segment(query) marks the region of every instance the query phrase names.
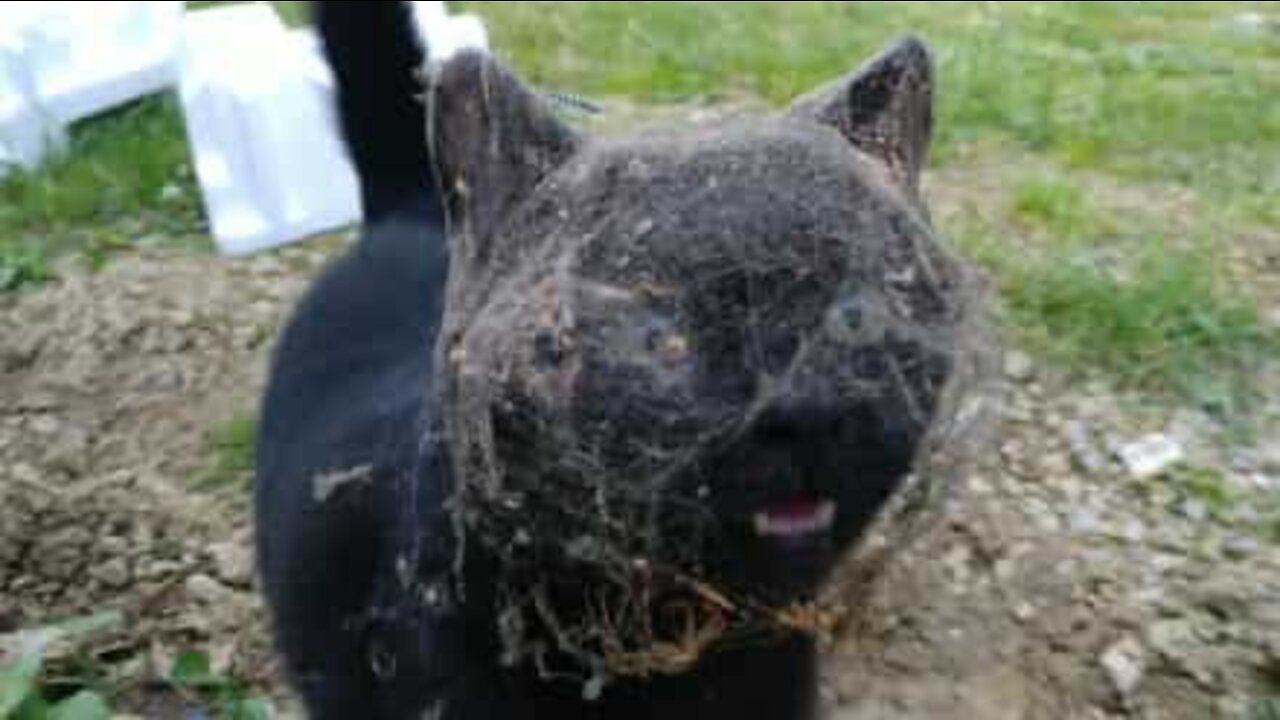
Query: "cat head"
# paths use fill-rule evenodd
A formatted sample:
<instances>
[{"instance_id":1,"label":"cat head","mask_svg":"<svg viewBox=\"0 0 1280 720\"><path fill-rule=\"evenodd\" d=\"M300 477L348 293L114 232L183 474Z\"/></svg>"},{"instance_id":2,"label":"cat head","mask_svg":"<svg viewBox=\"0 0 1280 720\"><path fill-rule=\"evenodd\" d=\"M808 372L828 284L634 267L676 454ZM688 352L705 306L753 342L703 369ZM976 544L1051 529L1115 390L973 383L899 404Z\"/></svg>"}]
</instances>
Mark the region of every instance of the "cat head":
<instances>
[{"instance_id":1,"label":"cat head","mask_svg":"<svg viewBox=\"0 0 1280 720\"><path fill-rule=\"evenodd\" d=\"M618 137L587 137L564 122L499 63L483 54L463 54L436 70L430 95L430 139L447 208L452 264L445 328L438 348L449 442L461 482L464 525L482 545L518 564L555 557L572 562L656 565L734 593L782 604L809 596L908 475L953 367L962 315L958 268L934 238L920 185L931 135L933 75L929 53L921 42L909 38L892 45L850 75L795 101L787 110L763 117L645 131Z\"/></svg>"}]
</instances>

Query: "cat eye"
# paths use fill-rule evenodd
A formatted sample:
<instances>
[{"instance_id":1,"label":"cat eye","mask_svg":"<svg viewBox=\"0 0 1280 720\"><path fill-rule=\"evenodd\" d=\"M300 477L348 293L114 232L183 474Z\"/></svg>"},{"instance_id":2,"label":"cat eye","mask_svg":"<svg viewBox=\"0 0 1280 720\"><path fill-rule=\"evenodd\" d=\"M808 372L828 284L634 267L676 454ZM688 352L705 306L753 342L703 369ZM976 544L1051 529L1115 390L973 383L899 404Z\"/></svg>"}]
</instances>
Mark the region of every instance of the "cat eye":
<instances>
[{"instance_id":1,"label":"cat eye","mask_svg":"<svg viewBox=\"0 0 1280 720\"><path fill-rule=\"evenodd\" d=\"M533 339L535 361L541 366L558 366L563 359L565 349L559 335L555 330L544 328L536 332Z\"/></svg>"},{"instance_id":2,"label":"cat eye","mask_svg":"<svg viewBox=\"0 0 1280 720\"><path fill-rule=\"evenodd\" d=\"M838 318L848 330L855 331L861 328L863 321L863 310L860 304L854 301L845 301L837 307Z\"/></svg>"},{"instance_id":3,"label":"cat eye","mask_svg":"<svg viewBox=\"0 0 1280 720\"><path fill-rule=\"evenodd\" d=\"M646 347L649 352L659 355L666 363L677 363L683 361L688 357L690 350L689 340L685 335L675 332L652 330L646 338Z\"/></svg>"}]
</instances>

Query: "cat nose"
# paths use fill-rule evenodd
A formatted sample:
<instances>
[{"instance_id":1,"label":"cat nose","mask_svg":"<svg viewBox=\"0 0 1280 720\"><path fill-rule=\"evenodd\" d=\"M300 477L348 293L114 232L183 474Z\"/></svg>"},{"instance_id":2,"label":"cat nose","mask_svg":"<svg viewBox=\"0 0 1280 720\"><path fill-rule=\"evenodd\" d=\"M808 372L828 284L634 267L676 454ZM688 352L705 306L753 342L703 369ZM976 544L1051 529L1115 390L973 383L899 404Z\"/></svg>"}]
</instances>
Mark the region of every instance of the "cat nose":
<instances>
[{"instance_id":1,"label":"cat nose","mask_svg":"<svg viewBox=\"0 0 1280 720\"><path fill-rule=\"evenodd\" d=\"M816 400L795 398L780 398L772 403L757 419L755 431L757 438L765 443L794 445L807 443L837 434L842 420L841 413L831 404Z\"/></svg>"}]
</instances>

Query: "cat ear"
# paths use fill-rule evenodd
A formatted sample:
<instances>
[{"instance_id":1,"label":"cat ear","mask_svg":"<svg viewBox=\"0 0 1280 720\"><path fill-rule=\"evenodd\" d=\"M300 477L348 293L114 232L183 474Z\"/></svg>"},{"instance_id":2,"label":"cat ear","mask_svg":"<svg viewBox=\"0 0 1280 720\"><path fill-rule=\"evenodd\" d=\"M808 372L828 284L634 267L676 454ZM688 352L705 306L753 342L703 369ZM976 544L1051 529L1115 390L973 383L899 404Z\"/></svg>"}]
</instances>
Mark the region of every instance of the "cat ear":
<instances>
[{"instance_id":1,"label":"cat ear","mask_svg":"<svg viewBox=\"0 0 1280 720\"><path fill-rule=\"evenodd\" d=\"M556 117L540 98L526 89L512 73L485 53L471 51L458 54L432 72L428 96L429 142L452 234L470 238L474 242L487 242L493 230L548 174L565 162L579 145L578 135Z\"/></svg>"},{"instance_id":2,"label":"cat ear","mask_svg":"<svg viewBox=\"0 0 1280 720\"><path fill-rule=\"evenodd\" d=\"M850 75L797 100L791 107L791 115L816 121L834 128L860 150L885 163L893 179L914 199L918 200L920 177L926 161L932 132L933 92L933 63L927 46L918 39L909 36L889 46Z\"/></svg>"}]
</instances>

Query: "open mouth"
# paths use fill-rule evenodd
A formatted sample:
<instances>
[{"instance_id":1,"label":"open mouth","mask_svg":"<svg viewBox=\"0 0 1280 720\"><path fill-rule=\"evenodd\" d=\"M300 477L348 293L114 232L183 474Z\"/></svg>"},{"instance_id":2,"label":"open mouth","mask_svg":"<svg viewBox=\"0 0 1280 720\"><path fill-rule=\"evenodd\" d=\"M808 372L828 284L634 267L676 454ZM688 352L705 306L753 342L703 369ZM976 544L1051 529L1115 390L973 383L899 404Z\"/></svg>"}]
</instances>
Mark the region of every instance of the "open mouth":
<instances>
[{"instance_id":1,"label":"open mouth","mask_svg":"<svg viewBox=\"0 0 1280 720\"><path fill-rule=\"evenodd\" d=\"M753 518L755 534L763 538L791 540L803 539L822 534L832 529L836 516L836 504L828 500L802 498L792 500L772 506L755 514Z\"/></svg>"}]
</instances>

